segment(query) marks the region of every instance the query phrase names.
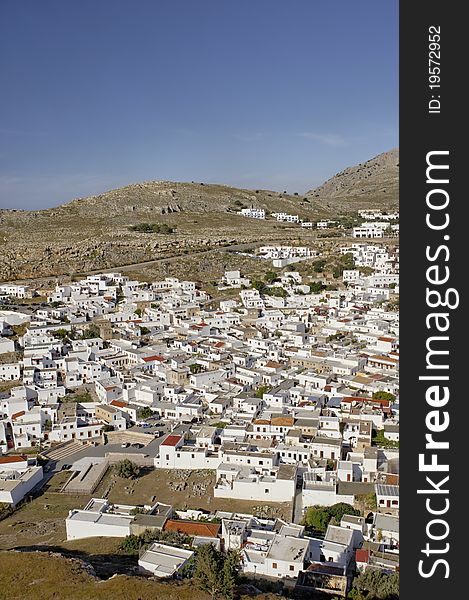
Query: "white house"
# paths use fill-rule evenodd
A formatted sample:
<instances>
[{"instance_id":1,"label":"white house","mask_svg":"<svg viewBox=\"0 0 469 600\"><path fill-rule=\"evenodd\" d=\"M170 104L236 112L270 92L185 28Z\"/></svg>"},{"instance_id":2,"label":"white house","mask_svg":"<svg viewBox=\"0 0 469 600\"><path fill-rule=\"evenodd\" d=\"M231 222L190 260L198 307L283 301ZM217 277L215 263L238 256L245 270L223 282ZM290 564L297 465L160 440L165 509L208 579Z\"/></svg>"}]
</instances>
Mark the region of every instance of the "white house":
<instances>
[{"instance_id":1,"label":"white house","mask_svg":"<svg viewBox=\"0 0 469 600\"><path fill-rule=\"evenodd\" d=\"M242 210L237 213L239 214L246 217L259 219L264 220L266 216L265 209L253 208L252 206L251 208L247 208L241 209Z\"/></svg>"},{"instance_id":2,"label":"white house","mask_svg":"<svg viewBox=\"0 0 469 600\"><path fill-rule=\"evenodd\" d=\"M19 380L21 375L20 363L11 363L9 364L0 364L0 381L10 381Z\"/></svg>"},{"instance_id":3,"label":"white house","mask_svg":"<svg viewBox=\"0 0 469 600\"><path fill-rule=\"evenodd\" d=\"M194 551L158 543L154 543L146 549L138 560L138 564L141 571L145 573L149 573L156 577L165 578L173 577L191 558L194 554Z\"/></svg>"},{"instance_id":4,"label":"white house","mask_svg":"<svg viewBox=\"0 0 469 600\"><path fill-rule=\"evenodd\" d=\"M82 510L76 509L70 510L68 516L65 521L67 540L79 539L102 536L105 537L124 537L130 534L130 524L135 517L129 513L134 506L122 506L109 504L106 499L100 499L92 498Z\"/></svg>"},{"instance_id":5,"label":"white house","mask_svg":"<svg viewBox=\"0 0 469 600\"><path fill-rule=\"evenodd\" d=\"M29 492L43 479L43 470L41 466L33 466L20 469L12 469L10 464L7 462L10 457L0 457L0 503L4 503L16 506L25 496ZM6 464L10 465L5 468Z\"/></svg>"},{"instance_id":6,"label":"white house","mask_svg":"<svg viewBox=\"0 0 469 600\"><path fill-rule=\"evenodd\" d=\"M222 463L217 470L217 482L214 489L214 497L273 502L292 502L296 487L296 465L283 465L270 469L266 469L253 467L235 466L228 463Z\"/></svg>"},{"instance_id":7,"label":"white house","mask_svg":"<svg viewBox=\"0 0 469 600\"><path fill-rule=\"evenodd\" d=\"M377 504L378 508L386 512L386 509L399 510L399 486L395 485L391 485L376 483L375 486L375 491L377 500Z\"/></svg>"}]
</instances>

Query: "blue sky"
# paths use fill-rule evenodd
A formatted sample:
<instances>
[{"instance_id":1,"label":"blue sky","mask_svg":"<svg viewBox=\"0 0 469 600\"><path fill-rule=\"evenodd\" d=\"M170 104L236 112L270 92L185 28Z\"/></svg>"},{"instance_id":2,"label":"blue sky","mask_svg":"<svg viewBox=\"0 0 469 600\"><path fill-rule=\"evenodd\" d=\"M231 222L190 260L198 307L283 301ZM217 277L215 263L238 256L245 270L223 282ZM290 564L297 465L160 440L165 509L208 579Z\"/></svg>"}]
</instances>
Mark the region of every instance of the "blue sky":
<instances>
[{"instance_id":1,"label":"blue sky","mask_svg":"<svg viewBox=\"0 0 469 600\"><path fill-rule=\"evenodd\" d=\"M0 7L0 207L43 208L138 181L157 179L214 182L243 187L305 192L347 166L361 162L398 145L398 0L129 0L2 0Z\"/></svg>"}]
</instances>

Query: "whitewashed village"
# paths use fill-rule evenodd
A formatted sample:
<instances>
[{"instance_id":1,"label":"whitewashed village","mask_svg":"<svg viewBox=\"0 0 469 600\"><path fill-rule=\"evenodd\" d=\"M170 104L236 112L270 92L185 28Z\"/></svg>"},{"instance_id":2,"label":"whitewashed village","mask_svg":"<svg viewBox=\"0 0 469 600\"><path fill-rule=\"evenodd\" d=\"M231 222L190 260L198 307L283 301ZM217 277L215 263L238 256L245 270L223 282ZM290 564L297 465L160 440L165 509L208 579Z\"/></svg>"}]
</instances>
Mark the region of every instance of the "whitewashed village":
<instances>
[{"instance_id":1,"label":"whitewashed village","mask_svg":"<svg viewBox=\"0 0 469 600\"><path fill-rule=\"evenodd\" d=\"M185 577L200 548L210 545L226 555L235 551L238 572L260 590L265 582L306 597L347 597L357 573L372 569L395 574L399 569L399 251L379 238L398 235L398 213L390 215L370 210L359 213L364 222L351 231L351 241L338 243L338 253L348 260L333 289L301 273L297 265L321 260L321 250L305 245L263 245L251 251L274 276L260 283L239 270L227 271L217 283L219 295L214 299L199 282L168 277L159 281L139 281L117 271L93 274L44 289L34 284L0 284L0 503L3 524L29 506L40 505L36 526L41 537L40 520L65 502L68 510L60 518L66 541L117 538L120 549L134 557L129 573L165 579ZM333 228L334 222L302 223L295 215L277 214L276 218L304 227ZM262 209L242 210L246 218L265 218ZM119 572L119 555L114 555L110 574Z\"/></svg>"}]
</instances>

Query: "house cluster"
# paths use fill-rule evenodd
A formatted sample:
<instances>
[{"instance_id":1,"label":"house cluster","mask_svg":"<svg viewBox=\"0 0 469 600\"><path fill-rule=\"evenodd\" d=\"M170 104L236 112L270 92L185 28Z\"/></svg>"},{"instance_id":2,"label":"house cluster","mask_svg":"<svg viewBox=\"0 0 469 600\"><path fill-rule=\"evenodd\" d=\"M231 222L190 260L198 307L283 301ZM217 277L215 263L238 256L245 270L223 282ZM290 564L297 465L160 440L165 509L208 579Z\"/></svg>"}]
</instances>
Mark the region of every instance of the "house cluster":
<instances>
[{"instance_id":1,"label":"house cluster","mask_svg":"<svg viewBox=\"0 0 469 600\"><path fill-rule=\"evenodd\" d=\"M240 554L240 566L242 574L273 579L280 579L293 588L298 586L312 592L323 591L345 597L351 585L351 567L361 569L374 565L391 572L399 568L395 553L384 557L386 547L394 547L399 542L398 517L377 513L370 519L345 514L339 523L329 525L324 536L316 537L307 534L304 526L277 518L260 518L250 514L219 511L210 514L199 511L176 511L172 506L156 503L151 506L118 505L101 498L92 498L84 508L70 510L65 522L68 541L99 536L120 538L149 531L154 532L157 540L159 533L175 532L186 536L187 543L179 547L158 541L151 544L141 553L138 561L140 572L162 578L175 577L193 556L196 548L205 544L211 544L223 551L237 550Z\"/></svg>"},{"instance_id":2,"label":"house cluster","mask_svg":"<svg viewBox=\"0 0 469 600\"><path fill-rule=\"evenodd\" d=\"M365 209L358 211L358 215L362 218L369 221L378 219L388 221L399 220L399 211L389 212L384 212L380 209Z\"/></svg>"},{"instance_id":3,"label":"house cluster","mask_svg":"<svg viewBox=\"0 0 469 600\"><path fill-rule=\"evenodd\" d=\"M312 293L297 271L286 271L269 288L281 287L285 293L272 295L251 287L250 281L238 271L226 271L220 285L240 289L239 294L214 304L197 283L174 278L142 283L119 273L103 273L47 290L43 305L31 305L24 314L3 311L0 323L0 348L14 349L15 360L0 361L0 501L16 504L43 478L42 468L20 454L33 447L45 449L79 444L81 448L106 442L105 434L130 435L142 420L142 412L165 424L168 431L146 456L146 465L155 469L208 469L215 475L214 498L290 505L293 523L257 519L250 515L215 514L221 521L214 536L202 528L192 537L211 538L223 548L240 548L245 572L270 577L287 577L306 590L334 584L346 590L351 564L385 564L394 569L398 560L399 464L399 317L390 300L398 281L398 253L385 247L357 243L340 249L354 255L356 269L344 272L345 288ZM87 535L126 535L152 527L172 527L171 506L152 505L141 514L127 506L110 506L106 500L95 499L84 509L71 512L66 522L69 539ZM328 506L341 502L359 506L365 497L370 503L368 519L350 519L329 526L324 539L309 538L299 523L310 506ZM141 557L141 568L163 577L174 573L190 556L191 549L175 549L156 542ZM263 246L258 253L268 259L293 262L317 256L315 251L307 247ZM98 462L79 465L84 478L92 471L98 477L104 467ZM367 276L360 275L360 265L371 268Z\"/></svg>"},{"instance_id":4,"label":"house cluster","mask_svg":"<svg viewBox=\"0 0 469 600\"><path fill-rule=\"evenodd\" d=\"M244 208L240 210L237 214L250 218L265 220L266 216L266 212L265 209L263 209L251 207L252 208Z\"/></svg>"},{"instance_id":5,"label":"house cluster","mask_svg":"<svg viewBox=\"0 0 469 600\"><path fill-rule=\"evenodd\" d=\"M355 238L382 238L386 236L397 236L399 232L399 224L392 224L388 221L379 222L377 221L366 221L355 227L352 230L352 236Z\"/></svg>"},{"instance_id":6,"label":"house cluster","mask_svg":"<svg viewBox=\"0 0 469 600\"><path fill-rule=\"evenodd\" d=\"M272 213L272 215L277 221L281 222L296 223L300 223L300 219L299 215L293 215L283 212L279 212L281 213Z\"/></svg>"},{"instance_id":7,"label":"house cluster","mask_svg":"<svg viewBox=\"0 0 469 600\"><path fill-rule=\"evenodd\" d=\"M274 268L275 267L281 268L286 266L306 259L315 257L318 255L317 251L309 247L301 246L262 246L257 251L258 256L267 259L272 260Z\"/></svg>"},{"instance_id":8,"label":"house cluster","mask_svg":"<svg viewBox=\"0 0 469 600\"><path fill-rule=\"evenodd\" d=\"M34 290L30 286L26 285L6 284L0 284L0 299L5 298L10 298L21 299L32 298L34 294Z\"/></svg>"},{"instance_id":9,"label":"house cluster","mask_svg":"<svg viewBox=\"0 0 469 600\"><path fill-rule=\"evenodd\" d=\"M338 251L342 254L346 254L350 253L353 257L355 267L366 267L373 270L375 274L399 274L399 249L395 248L391 249L384 245L378 244L354 243L346 246L341 246Z\"/></svg>"}]
</instances>

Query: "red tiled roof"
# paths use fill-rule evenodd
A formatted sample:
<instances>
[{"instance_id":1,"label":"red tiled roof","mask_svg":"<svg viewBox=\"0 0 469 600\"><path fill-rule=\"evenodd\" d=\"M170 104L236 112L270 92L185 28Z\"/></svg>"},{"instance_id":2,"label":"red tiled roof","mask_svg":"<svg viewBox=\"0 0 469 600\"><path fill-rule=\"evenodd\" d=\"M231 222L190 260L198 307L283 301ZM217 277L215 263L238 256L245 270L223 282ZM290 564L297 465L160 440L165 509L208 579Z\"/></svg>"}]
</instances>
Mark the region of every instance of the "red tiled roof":
<instances>
[{"instance_id":1,"label":"red tiled roof","mask_svg":"<svg viewBox=\"0 0 469 600\"><path fill-rule=\"evenodd\" d=\"M120 401L116 400L114 400L110 402L111 405L116 406L122 408L127 406L129 405L125 402Z\"/></svg>"},{"instance_id":2,"label":"red tiled roof","mask_svg":"<svg viewBox=\"0 0 469 600\"><path fill-rule=\"evenodd\" d=\"M12 420L17 418L18 417L25 415L25 411L19 411L21 412L14 413L11 418Z\"/></svg>"},{"instance_id":3,"label":"red tiled roof","mask_svg":"<svg viewBox=\"0 0 469 600\"><path fill-rule=\"evenodd\" d=\"M268 361L265 366L269 368L280 368L283 366L279 363L274 361Z\"/></svg>"},{"instance_id":4,"label":"red tiled roof","mask_svg":"<svg viewBox=\"0 0 469 600\"><path fill-rule=\"evenodd\" d=\"M191 521L177 520L167 520L163 528L164 531L173 531L183 533L192 536L203 536L216 538L220 529L220 524Z\"/></svg>"},{"instance_id":5,"label":"red tiled roof","mask_svg":"<svg viewBox=\"0 0 469 600\"><path fill-rule=\"evenodd\" d=\"M160 361L160 362L165 360L164 357L163 357L159 355L151 355L153 356L148 356L143 358L144 363L145 362L147 362L156 361L154 360Z\"/></svg>"},{"instance_id":6,"label":"red tiled roof","mask_svg":"<svg viewBox=\"0 0 469 600\"><path fill-rule=\"evenodd\" d=\"M17 456L19 455L16 455L12 456L6 456L0 457L0 464L4 464L20 462L24 462L27 458L27 457L23 455Z\"/></svg>"},{"instance_id":7,"label":"red tiled roof","mask_svg":"<svg viewBox=\"0 0 469 600\"><path fill-rule=\"evenodd\" d=\"M294 419L291 417L281 416L283 417L272 417L271 420L271 424L277 426L292 426L294 423Z\"/></svg>"},{"instance_id":8,"label":"red tiled roof","mask_svg":"<svg viewBox=\"0 0 469 600\"><path fill-rule=\"evenodd\" d=\"M182 436L180 435L169 435L161 444L161 446L176 446L182 438Z\"/></svg>"},{"instance_id":9,"label":"red tiled roof","mask_svg":"<svg viewBox=\"0 0 469 600\"><path fill-rule=\"evenodd\" d=\"M368 563L369 561L369 554L370 556L369 550L359 549L358 550L357 548L355 557L357 563Z\"/></svg>"}]
</instances>

